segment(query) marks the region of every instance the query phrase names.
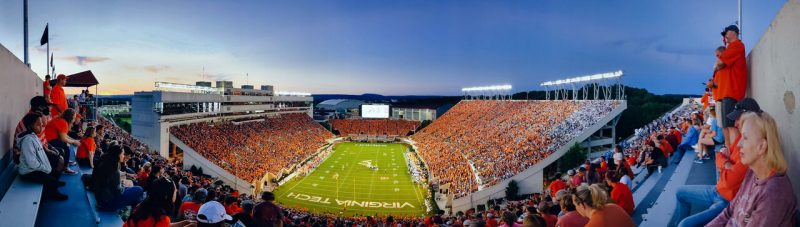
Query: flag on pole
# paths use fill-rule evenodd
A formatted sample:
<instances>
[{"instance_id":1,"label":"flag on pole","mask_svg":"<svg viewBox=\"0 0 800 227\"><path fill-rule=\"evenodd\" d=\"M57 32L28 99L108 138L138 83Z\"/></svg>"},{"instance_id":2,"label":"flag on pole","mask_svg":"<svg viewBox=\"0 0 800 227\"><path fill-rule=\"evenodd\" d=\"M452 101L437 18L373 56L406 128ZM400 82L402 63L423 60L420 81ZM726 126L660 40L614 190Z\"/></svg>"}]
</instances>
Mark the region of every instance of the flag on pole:
<instances>
[{"instance_id":1,"label":"flag on pole","mask_svg":"<svg viewBox=\"0 0 800 227\"><path fill-rule=\"evenodd\" d=\"M44 44L48 43L49 39L48 29L49 25L50 24L47 24L43 34L40 40L40 45L44 45Z\"/></svg>"},{"instance_id":2,"label":"flag on pole","mask_svg":"<svg viewBox=\"0 0 800 227\"><path fill-rule=\"evenodd\" d=\"M53 69L54 67L53 58L54 60L53 55L55 54L51 53L50 61L50 65Z\"/></svg>"}]
</instances>

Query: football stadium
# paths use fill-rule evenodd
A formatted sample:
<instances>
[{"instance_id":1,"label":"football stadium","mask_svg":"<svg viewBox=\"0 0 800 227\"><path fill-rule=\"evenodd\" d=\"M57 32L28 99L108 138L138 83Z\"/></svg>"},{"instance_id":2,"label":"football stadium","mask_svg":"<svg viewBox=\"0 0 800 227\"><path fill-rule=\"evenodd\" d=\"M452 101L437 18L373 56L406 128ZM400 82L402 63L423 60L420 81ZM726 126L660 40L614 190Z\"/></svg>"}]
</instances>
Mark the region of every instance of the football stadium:
<instances>
[{"instance_id":1,"label":"football stadium","mask_svg":"<svg viewBox=\"0 0 800 227\"><path fill-rule=\"evenodd\" d=\"M197 2L191 5L126 3L74 2L31 3L22 0L0 3L14 29L0 27L0 123L0 226L216 226L220 227L285 226L487 227L660 226L800 226L798 156L800 124L795 95L800 91L800 29L800 0L713 4L690 2L612 4L580 3L370 3ZM656 10L658 15L629 14ZM658 37L632 35L650 32ZM80 12L64 16L58 11Z\"/></svg>"}]
</instances>

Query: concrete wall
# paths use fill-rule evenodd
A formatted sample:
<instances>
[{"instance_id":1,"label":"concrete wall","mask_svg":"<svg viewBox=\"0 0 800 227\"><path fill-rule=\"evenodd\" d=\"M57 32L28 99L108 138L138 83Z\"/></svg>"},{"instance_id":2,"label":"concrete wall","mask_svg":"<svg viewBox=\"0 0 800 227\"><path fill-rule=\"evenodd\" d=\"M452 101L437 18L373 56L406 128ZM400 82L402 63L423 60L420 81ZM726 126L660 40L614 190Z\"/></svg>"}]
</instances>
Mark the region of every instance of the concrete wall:
<instances>
[{"instance_id":1,"label":"concrete wall","mask_svg":"<svg viewBox=\"0 0 800 227\"><path fill-rule=\"evenodd\" d=\"M756 99L762 108L774 117L778 124L783 150L789 165L788 174L792 182L795 195L800 199L800 137L800 113L797 107L797 97L800 93L800 23L800 0L789 0L784 5L756 46L752 50L748 56L749 84L748 96Z\"/></svg>"},{"instance_id":2,"label":"concrete wall","mask_svg":"<svg viewBox=\"0 0 800 227\"><path fill-rule=\"evenodd\" d=\"M2 91L2 95L0 95L0 128L0 158L4 157L6 153L12 149L13 143L13 135L17 124L27 112L29 109L29 101L33 96L42 95L42 86L43 80L32 71L19 59L5 47L0 44L0 91Z\"/></svg>"},{"instance_id":3,"label":"concrete wall","mask_svg":"<svg viewBox=\"0 0 800 227\"><path fill-rule=\"evenodd\" d=\"M570 141L564 146L540 162L535 165L530 167L522 172L493 186L474 193L469 196L453 200L452 206L453 212L463 211L481 204L485 204L490 199L505 197L505 189L510 181L514 180L518 182L520 194L527 194L537 192L542 192L543 187L543 169L557 160L566 153L571 145L585 140L590 136L605 126L609 122L622 113L627 107L627 102L623 101L618 107L613 110L605 117L599 120L598 123L589 128L582 134Z\"/></svg>"},{"instance_id":4,"label":"concrete wall","mask_svg":"<svg viewBox=\"0 0 800 227\"><path fill-rule=\"evenodd\" d=\"M158 97L156 97L151 93L148 95L136 95L132 97L131 110L132 118L131 135L147 145L152 149L159 151L167 151L167 145L162 145L161 131L159 127L159 115L153 111L153 104Z\"/></svg>"}]
</instances>

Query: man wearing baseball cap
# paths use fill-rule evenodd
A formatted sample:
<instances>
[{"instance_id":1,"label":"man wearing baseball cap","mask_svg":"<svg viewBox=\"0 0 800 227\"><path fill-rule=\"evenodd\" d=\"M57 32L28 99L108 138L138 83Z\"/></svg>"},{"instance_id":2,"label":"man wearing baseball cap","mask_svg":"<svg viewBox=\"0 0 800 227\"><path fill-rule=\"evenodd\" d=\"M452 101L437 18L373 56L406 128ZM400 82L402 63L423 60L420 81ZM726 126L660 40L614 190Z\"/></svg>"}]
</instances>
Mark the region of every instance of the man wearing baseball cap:
<instances>
[{"instance_id":1,"label":"man wearing baseball cap","mask_svg":"<svg viewBox=\"0 0 800 227\"><path fill-rule=\"evenodd\" d=\"M725 143L726 147L733 147L731 141L736 138L738 133L734 132L734 124L733 120L725 117L733 111L733 106L744 98L747 86L748 79L745 46L739 38L739 31L738 27L734 25L730 25L723 30L722 35L727 45L725 49L719 56L714 68L716 70L723 70L724 73L720 73L717 77L719 98L722 98L721 103L721 109L719 119L722 120L722 124Z\"/></svg>"},{"instance_id":2,"label":"man wearing baseball cap","mask_svg":"<svg viewBox=\"0 0 800 227\"><path fill-rule=\"evenodd\" d=\"M737 138L730 144L734 144L729 148L722 148L716 155L716 166L719 171L719 178L716 186L708 185L686 185L679 187L676 193L676 197L678 201L674 215L677 226L693 226L704 225L712 220L728 206L730 201L735 197L743 181L748 168L747 166L741 163L739 148L735 146L741 139L737 128L741 126L741 115L746 112L762 112L756 101L751 98L745 98L734 106L734 110L726 116L730 120L734 121ZM690 212L690 205L698 205L701 207L708 207L708 209L699 213L689 216Z\"/></svg>"},{"instance_id":3,"label":"man wearing baseball cap","mask_svg":"<svg viewBox=\"0 0 800 227\"><path fill-rule=\"evenodd\" d=\"M198 213L197 218L197 227L222 227L224 221L231 221L232 217L226 213L225 207L220 203L216 201L209 201L201 206Z\"/></svg>"},{"instance_id":4,"label":"man wearing baseball cap","mask_svg":"<svg viewBox=\"0 0 800 227\"><path fill-rule=\"evenodd\" d=\"M56 77L57 81L55 85L52 89L50 93L50 100L54 105L51 109L51 116L56 117L65 111L68 107L67 103L67 99L63 88L66 84L67 78L64 74L60 74Z\"/></svg>"},{"instance_id":5,"label":"man wearing baseball cap","mask_svg":"<svg viewBox=\"0 0 800 227\"><path fill-rule=\"evenodd\" d=\"M34 96L30 101L30 108L28 113L37 113L42 115L41 119L45 125L50 122L50 108L53 104L47 101L45 97L41 96ZM44 133L42 133L38 136L49 159L51 165L55 170L58 166L59 159L58 161L59 153L49 148L47 140ZM28 130L24 125L23 121L21 119L15 130L15 137L24 132ZM16 144L14 140L13 159L17 164L19 161L20 151ZM61 169L57 170L59 171L54 171L60 173Z\"/></svg>"}]
</instances>

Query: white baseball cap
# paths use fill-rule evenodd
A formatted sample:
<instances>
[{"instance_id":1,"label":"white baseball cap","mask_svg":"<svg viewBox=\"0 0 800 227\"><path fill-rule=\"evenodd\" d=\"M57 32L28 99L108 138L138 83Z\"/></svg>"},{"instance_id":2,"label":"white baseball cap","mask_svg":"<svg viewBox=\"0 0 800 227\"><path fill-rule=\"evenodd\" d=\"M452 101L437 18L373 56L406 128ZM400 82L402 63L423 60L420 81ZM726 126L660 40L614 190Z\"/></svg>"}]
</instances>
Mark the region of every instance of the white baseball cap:
<instances>
[{"instance_id":1,"label":"white baseball cap","mask_svg":"<svg viewBox=\"0 0 800 227\"><path fill-rule=\"evenodd\" d=\"M212 224L219 223L226 220L228 221L232 220L232 217L226 213L226 211L223 205L216 201L209 201L201 206L198 211L197 221L200 223Z\"/></svg>"}]
</instances>

